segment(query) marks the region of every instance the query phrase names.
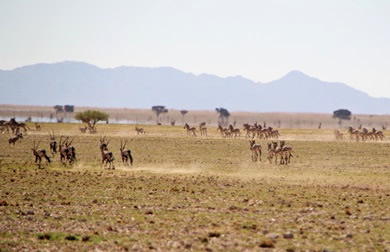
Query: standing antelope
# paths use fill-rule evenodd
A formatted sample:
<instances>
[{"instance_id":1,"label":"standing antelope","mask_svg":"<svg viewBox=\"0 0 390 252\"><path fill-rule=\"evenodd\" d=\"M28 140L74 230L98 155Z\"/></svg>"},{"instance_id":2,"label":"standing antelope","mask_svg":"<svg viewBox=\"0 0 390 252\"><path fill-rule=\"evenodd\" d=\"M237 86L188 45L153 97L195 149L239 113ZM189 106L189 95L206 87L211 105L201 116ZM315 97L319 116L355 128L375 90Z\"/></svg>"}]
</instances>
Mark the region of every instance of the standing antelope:
<instances>
[{"instance_id":1,"label":"standing antelope","mask_svg":"<svg viewBox=\"0 0 390 252\"><path fill-rule=\"evenodd\" d=\"M290 146L285 145L285 141L280 141L280 147L282 150L285 164L286 166L289 162L290 164L290 158L294 156L291 154L292 150L292 147Z\"/></svg>"},{"instance_id":2,"label":"standing antelope","mask_svg":"<svg viewBox=\"0 0 390 252\"><path fill-rule=\"evenodd\" d=\"M229 125L229 129L232 136L234 133L234 138L238 137L236 136L238 135L240 139L241 135L240 130L238 128L236 129L231 125Z\"/></svg>"},{"instance_id":3,"label":"standing antelope","mask_svg":"<svg viewBox=\"0 0 390 252\"><path fill-rule=\"evenodd\" d=\"M138 128L136 125L135 129L137 133L137 135L140 134L145 134L146 133L143 128Z\"/></svg>"},{"instance_id":4,"label":"standing antelope","mask_svg":"<svg viewBox=\"0 0 390 252\"><path fill-rule=\"evenodd\" d=\"M252 157L252 161L255 162L256 162L259 157L259 161L261 161L261 157L262 151L261 145L255 143L255 140L249 140L251 153Z\"/></svg>"},{"instance_id":5,"label":"standing antelope","mask_svg":"<svg viewBox=\"0 0 390 252\"><path fill-rule=\"evenodd\" d=\"M183 128L187 130L187 136L190 136L190 133L192 134L191 136L197 137L196 136L196 128L194 127L190 127L186 122L185 125Z\"/></svg>"},{"instance_id":6,"label":"standing antelope","mask_svg":"<svg viewBox=\"0 0 390 252\"><path fill-rule=\"evenodd\" d=\"M72 163L75 161L77 161L76 154L76 150L74 146L73 147L72 143L74 139L73 137L72 140L69 142L67 142L66 140L65 145L68 150L69 156L69 162Z\"/></svg>"},{"instance_id":7,"label":"standing antelope","mask_svg":"<svg viewBox=\"0 0 390 252\"><path fill-rule=\"evenodd\" d=\"M82 133L86 133L86 132L88 128L86 125L85 127L81 128L79 127L80 132Z\"/></svg>"},{"instance_id":8,"label":"standing antelope","mask_svg":"<svg viewBox=\"0 0 390 252\"><path fill-rule=\"evenodd\" d=\"M114 163L114 157L112 152L108 151L108 146L110 141L107 141L106 143L105 137L105 135L102 139L100 136L100 143L101 143L100 147L102 158L102 168L104 164L104 162L106 162L105 164L106 166L109 162L109 168L107 169L115 169Z\"/></svg>"},{"instance_id":9,"label":"standing antelope","mask_svg":"<svg viewBox=\"0 0 390 252\"><path fill-rule=\"evenodd\" d=\"M69 149L67 148L66 143L68 139L68 137L67 136L63 142L62 140L63 136L61 136L59 141L59 145L60 161L63 165L66 165L67 160L68 161L70 165L72 162L72 160Z\"/></svg>"},{"instance_id":10,"label":"standing antelope","mask_svg":"<svg viewBox=\"0 0 390 252\"><path fill-rule=\"evenodd\" d=\"M204 122L200 123L199 128L199 129L201 136L206 136L207 138L207 127L205 126L206 124L207 123Z\"/></svg>"},{"instance_id":11,"label":"standing antelope","mask_svg":"<svg viewBox=\"0 0 390 252\"><path fill-rule=\"evenodd\" d=\"M125 145L122 145L122 141L121 139L121 143L120 152L121 152L122 162L125 164L130 163L128 164L133 165L133 158L131 154L131 151L129 149L125 149L127 143L127 139L124 144Z\"/></svg>"},{"instance_id":12,"label":"standing antelope","mask_svg":"<svg viewBox=\"0 0 390 252\"><path fill-rule=\"evenodd\" d=\"M272 160L276 155L274 148L275 147L271 144L273 143L267 143L268 149L268 155L267 159L269 160L270 164L272 164Z\"/></svg>"},{"instance_id":13,"label":"standing antelope","mask_svg":"<svg viewBox=\"0 0 390 252\"><path fill-rule=\"evenodd\" d=\"M57 143L55 139L55 135L53 130L52 132L53 134L51 135L49 131L48 131L50 138L50 151L52 155L53 158L55 153L56 155L57 151Z\"/></svg>"},{"instance_id":14,"label":"standing antelope","mask_svg":"<svg viewBox=\"0 0 390 252\"><path fill-rule=\"evenodd\" d=\"M23 134L19 132L20 133L18 133L13 137L9 139L9 145L12 143L14 146L15 144L18 140L23 138Z\"/></svg>"},{"instance_id":15,"label":"standing antelope","mask_svg":"<svg viewBox=\"0 0 390 252\"><path fill-rule=\"evenodd\" d=\"M41 128L40 124L36 123L35 122L35 127L38 132L39 130L40 132Z\"/></svg>"},{"instance_id":16,"label":"standing antelope","mask_svg":"<svg viewBox=\"0 0 390 252\"><path fill-rule=\"evenodd\" d=\"M41 165L42 158L44 158L48 161L46 162L49 163L51 162L50 159L47 155L45 150L43 149L38 149L38 147L40 142L40 140L36 146L35 145L35 139L34 141L33 148L30 149L32 150L34 157L35 155L35 162L38 166L40 169Z\"/></svg>"}]
</instances>

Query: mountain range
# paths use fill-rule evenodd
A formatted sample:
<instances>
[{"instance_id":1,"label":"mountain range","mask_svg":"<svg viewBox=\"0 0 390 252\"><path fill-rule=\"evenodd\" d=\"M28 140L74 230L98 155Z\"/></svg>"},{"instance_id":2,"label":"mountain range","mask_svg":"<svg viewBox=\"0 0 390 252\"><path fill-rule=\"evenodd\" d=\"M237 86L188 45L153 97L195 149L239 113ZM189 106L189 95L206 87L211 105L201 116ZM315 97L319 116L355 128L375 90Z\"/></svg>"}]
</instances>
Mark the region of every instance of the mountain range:
<instances>
[{"instance_id":1,"label":"mountain range","mask_svg":"<svg viewBox=\"0 0 390 252\"><path fill-rule=\"evenodd\" d=\"M390 114L390 98L374 98L345 84L337 82L327 82L306 75L299 71L292 71L279 79L266 83L255 82L240 76L224 78L208 74L197 75L185 72L169 67L150 68L125 66L105 69L86 63L69 61L50 64L38 64L20 67L12 70L0 70L0 104L35 105L64 105L130 108L150 108L155 105L164 105L168 108L175 109L200 110L213 110L218 107L223 107L231 111L276 112L310 112L331 113L335 110L342 108L349 109L352 113L371 114Z\"/></svg>"}]
</instances>

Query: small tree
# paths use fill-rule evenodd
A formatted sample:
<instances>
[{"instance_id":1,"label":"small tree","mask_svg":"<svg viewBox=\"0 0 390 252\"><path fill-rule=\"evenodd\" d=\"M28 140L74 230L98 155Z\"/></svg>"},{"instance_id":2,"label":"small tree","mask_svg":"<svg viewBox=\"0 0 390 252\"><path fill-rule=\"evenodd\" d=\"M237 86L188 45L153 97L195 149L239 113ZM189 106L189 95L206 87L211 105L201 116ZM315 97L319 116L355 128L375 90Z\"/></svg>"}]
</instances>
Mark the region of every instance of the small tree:
<instances>
[{"instance_id":1,"label":"small tree","mask_svg":"<svg viewBox=\"0 0 390 252\"><path fill-rule=\"evenodd\" d=\"M64 109L66 113L67 112L73 113L74 111L74 105L64 105Z\"/></svg>"},{"instance_id":2,"label":"small tree","mask_svg":"<svg viewBox=\"0 0 390 252\"><path fill-rule=\"evenodd\" d=\"M165 113L169 112L167 111L169 110L164 107L166 106L153 106L152 108L152 112L153 110L156 114L156 122L158 123L159 120L158 119L160 114Z\"/></svg>"},{"instance_id":3,"label":"small tree","mask_svg":"<svg viewBox=\"0 0 390 252\"><path fill-rule=\"evenodd\" d=\"M99 111L93 110L87 110L87 111L75 113L75 119L78 120L82 121L82 122L87 124L89 129L90 133L96 133L96 123L100 121L108 121L109 114Z\"/></svg>"},{"instance_id":4,"label":"small tree","mask_svg":"<svg viewBox=\"0 0 390 252\"><path fill-rule=\"evenodd\" d=\"M182 116L182 122L184 125L184 118L185 114L189 113L188 112L187 110L181 110L180 112Z\"/></svg>"},{"instance_id":5,"label":"small tree","mask_svg":"<svg viewBox=\"0 0 390 252\"><path fill-rule=\"evenodd\" d=\"M340 109L333 112L333 118L337 118L341 120L351 120L351 116L352 114L349 110L345 109Z\"/></svg>"},{"instance_id":6,"label":"small tree","mask_svg":"<svg viewBox=\"0 0 390 252\"><path fill-rule=\"evenodd\" d=\"M64 110L62 105L55 105L54 108L56 112L57 113L65 111Z\"/></svg>"},{"instance_id":7,"label":"small tree","mask_svg":"<svg viewBox=\"0 0 390 252\"><path fill-rule=\"evenodd\" d=\"M339 119L339 121L338 123L340 128L342 124L342 120L351 120L352 113L349 110L345 109L340 109L333 112L333 118L338 119Z\"/></svg>"},{"instance_id":8,"label":"small tree","mask_svg":"<svg viewBox=\"0 0 390 252\"><path fill-rule=\"evenodd\" d=\"M227 123L228 119L230 116L230 114L228 110L224 108L220 107L222 108L217 108L215 109L217 113L219 113L218 123L222 125L225 125Z\"/></svg>"}]
</instances>

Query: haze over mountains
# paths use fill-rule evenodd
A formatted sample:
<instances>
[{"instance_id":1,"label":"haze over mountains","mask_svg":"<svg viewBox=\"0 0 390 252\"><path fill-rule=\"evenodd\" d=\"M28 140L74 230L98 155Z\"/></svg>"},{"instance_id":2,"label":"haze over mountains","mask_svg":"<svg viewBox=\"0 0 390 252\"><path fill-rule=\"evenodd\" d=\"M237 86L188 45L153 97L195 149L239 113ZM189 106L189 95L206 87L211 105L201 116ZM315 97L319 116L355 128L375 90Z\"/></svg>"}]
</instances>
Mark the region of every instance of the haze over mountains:
<instances>
[{"instance_id":1,"label":"haze over mountains","mask_svg":"<svg viewBox=\"0 0 390 252\"><path fill-rule=\"evenodd\" d=\"M308 76L298 71L293 71L279 79L268 83L258 83L240 76L223 78L213 75L206 74L196 75L167 67L152 68L138 67L119 67L111 69L104 69L85 63L68 61L59 63L30 65L6 71L0 70L0 104L41 105L71 104L78 106L116 107L139 108L150 108L154 105L164 105L168 108L196 110L212 110L218 107L223 107L231 111L274 112L317 112L332 113L335 109L346 108L354 113L377 114L390 114L390 98L373 98L365 93L350 87L342 83L322 81Z\"/></svg>"}]
</instances>

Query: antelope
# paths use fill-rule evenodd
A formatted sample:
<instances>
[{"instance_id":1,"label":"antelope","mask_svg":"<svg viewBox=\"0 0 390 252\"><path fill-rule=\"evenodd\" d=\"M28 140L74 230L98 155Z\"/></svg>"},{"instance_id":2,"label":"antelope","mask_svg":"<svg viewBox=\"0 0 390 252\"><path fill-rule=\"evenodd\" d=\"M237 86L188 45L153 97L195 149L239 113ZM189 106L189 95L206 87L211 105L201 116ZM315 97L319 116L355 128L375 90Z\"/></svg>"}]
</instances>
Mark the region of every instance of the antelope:
<instances>
[{"instance_id":1,"label":"antelope","mask_svg":"<svg viewBox=\"0 0 390 252\"><path fill-rule=\"evenodd\" d=\"M171 126L175 126L175 120L172 120L171 122Z\"/></svg>"},{"instance_id":2,"label":"antelope","mask_svg":"<svg viewBox=\"0 0 390 252\"><path fill-rule=\"evenodd\" d=\"M115 169L115 167L113 163L114 161L114 157L112 152L108 151L108 146L110 141L107 141L106 143L105 137L105 135L102 139L100 136L100 143L101 143L100 147L102 158L102 168L104 164L104 162L106 162L105 164L106 166L109 162L109 168L107 169Z\"/></svg>"},{"instance_id":3,"label":"antelope","mask_svg":"<svg viewBox=\"0 0 390 252\"><path fill-rule=\"evenodd\" d=\"M280 156L280 160L279 164L284 164L284 155L283 151L281 147L278 147L278 143L276 142L272 142L273 148L275 155L275 164L277 164L277 156Z\"/></svg>"},{"instance_id":4,"label":"antelope","mask_svg":"<svg viewBox=\"0 0 390 252\"><path fill-rule=\"evenodd\" d=\"M56 155L57 151L57 143L55 139L55 136L54 131L52 131L53 135L50 134L50 131L48 131L50 138L50 151L52 155L53 158L55 153Z\"/></svg>"},{"instance_id":5,"label":"antelope","mask_svg":"<svg viewBox=\"0 0 390 252\"><path fill-rule=\"evenodd\" d=\"M350 141L352 141L355 136L356 141L359 141L360 133L360 132L354 129L350 126L349 125L348 132L350 135Z\"/></svg>"},{"instance_id":6,"label":"antelope","mask_svg":"<svg viewBox=\"0 0 390 252\"><path fill-rule=\"evenodd\" d=\"M319 121L318 129L321 129L322 125L321 121L320 123Z\"/></svg>"},{"instance_id":7,"label":"antelope","mask_svg":"<svg viewBox=\"0 0 390 252\"><path fill-rule=\"evenodd\" d=\"M34 139L33 148L30 149L32 150L34 157L35 155L35 162L38 166L40 169L41 165L42 158L45 158L48 164L49 163L51 162L49 157L47 155L45 150L43 149L38 149L38 147L40 142L40 140L36 146L35 145L35 141Z\"/></svg>"},{"instance_id":8,"label":"antelope","mask_svg":"<svg viewBox=\"0 0 390 252\"><path fill-rule=\"evenodd\" d=\"M127 143L127 139L125 142L123 146L122 145L122 139L121 141L121 145L120 150L121 154L122 162L127 165L128 162L131 165L133 165L133 156L132 158L131 151L129 149L125 149Z\"/></svg>"},{"instance_id":9,"label":"antelope","mask_svg":"<svg viewBox=\"0 0 390 252\"><path fill-rule=\"evenodd\" d=\"M250 125L246 123L243 125L244 129L242 130L246 131L246 138L250 137L250 134L252 134L252 137L253 139L256 133L256 128L255 128Z\"/></svg>"},{"instance_id":10,"label":"antelope","mask_svg":"<svg viewBox=\"0 0 390 252\"><path fill-rule=\"evenodd\" d=\"M282 149L284 158L285 160L284 159L286 166L289 162L290 164L290 158L294 156L291 154L292 150L292 147L288 146L285 145L285 141L283 140L284 141L280 141L280 148Z\"/></svg>"},{"instance_id":11,"label":"antelope","mask_svg":"<svg viewBox=\"0 0 390 252\"><path fill-rule=\"evenodd\" d=\"M374 127L372 130L373 134L374 132L375 140L377 140L378 138L382 141L383 141L384 135L382 131L377 131Z\"/></svg>"},{"instance_id":12,"label":"antelope","mask_svg":"<svg viewBox=\"0 0 390 252\"><path fill-rule=\"evenodd\" d=\"M143 128L138 128L136 125L135 129L137 133L137 135L140 134L145 134L146 133Z\"/></svg>"},{"instance_id":13,"label":"antelope","mask_svg":"<svg viewBox=\"0 0 390 252\"><path fill-rule=\"evenodd\" d=\"M204 122L202 122L201 124L200 122L199 129L201 136L205 135L207 138L207 129L205 125L207 124Z\"/></svg>"},{"instance_id":14,"label":"antelope","mask_svg":"<svg viewBox=\"0 0 390 252\"><path fill-rule=\"evenodd\" d=\"M229 125L229 129L232 136L234 133L234 138L238 137L236 136L238 135L240 139L241 134L239 129L233 129L235 128L231 125Z\"/></svg>"},{"instance_id":15,"label":"antelope","mask_svg":"<svg viewBox=\"0 0 390 252\"><path fill-rule=\"evenodd\" d=\"M269 160L270 164L272 164L272 160L276 155L274 148L272 144L273 143L267 143L268 149L268 155L267 159Z\"/></svg>"},{"instance_id":16,"label":"antelope","mask_svg":"<svg viewBox=\"0 0 390 252\"><path fill-rule=\"evenodd\" d=\"M252 157L252 161L254 162L258 161L257 160L259 156L259 160L261 163L261 158L262 150L261 145L255 143L255 140L249 140L251 153Z\"/></svg>"},{"instance_id":17,"label":"antelope","mask_svg":"<svg viewBox=\"0 0 390 252\"><path fill-rule=\"evenodd\" d=\"M39 130L40 132L41 128L40 124L36 123L35 122L35 127L38 132Z\"/></svg>"},{"instance_id":18,"label":"antelope","mask_svg":"<svg viewBox=\"0 0 390 252\"><path fill-rule=\"evenodd\" d=\"M334 133L336 140L342 140L343 138L343 133L341 133L337 128L336 130L335 128Z\"/></svg>"},{"instance_id":19,"label":"antelope","mask_svg":"<svg viewBox=\"0 0 390 252\"><path fill-rule=\"evenodd\" d=\"M186 122L185 125L183 128L187 130L187 136L191 135L190 134L191 131L192 135L192 136L196 137L196 128L194 127L190 127Z\"/></svg>"},{"instance_id":20,"label":"antelope","mask_svg":"<svg viewBox=\"0 0 390 252\"><path fill-rule=\"evenodd\" d=\"M68 150L69 154L68 153L69 157L69 162L72 163L75 161L77 161L76 154L76 150L74 146L73 147L72 143L74 139L73 137L72 140L69 142L67 142L66 140L65 145Z\"/></svg>"},{"instance_id":21,"label":"antelope","mask_svg":"<svg viewBox=\"0 0 390 252\"><path fill-rule=\"evenodd\" d=\"M81 128L80 126L79 129L81 133L86 133L88 128L86 125L85 127Z\"/></svg>"},{"instance_id":22,"label":"antelope","mask_svg":"<svg viewBox=\"0 0 390 252\"><path fill-rule=\"evenodd\" d=\"M15 144L18 140L23 138L23 134L21 133L17 133L15 136L9 139L9 145L12 143L14 146Z\"/></svg>"},{"instance_id":23,"label":"antelope","mask_svg":"<svg viewBox=\"0 0 390 252\"><path fill-rule=\"evenodd\" d=\"M61 136L59 141L59 145L60 161L63 165L66 165L67 160L68 161L70 165L72 162L72 158L70 152L71 151L67 148L66 143L68 139L68 137L67 136L63 142L62 140L63 136Z\"/></svg>"},{"instance_id":24,"label":"antelope","mask_svg":"<svg viewBox=\"0 0 390 252\"><path fill-rule=\"evenodd\" d=\"M220 125L219 124L217 130L218 130L221 132L221 136L225 138L227 137L231 137L231 133L229 129L225 128L224 128Z\"/></svg>"}]
</instances>

